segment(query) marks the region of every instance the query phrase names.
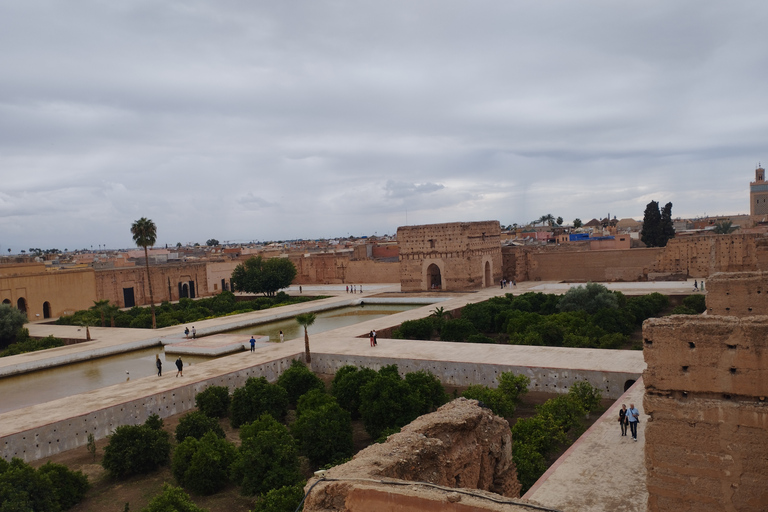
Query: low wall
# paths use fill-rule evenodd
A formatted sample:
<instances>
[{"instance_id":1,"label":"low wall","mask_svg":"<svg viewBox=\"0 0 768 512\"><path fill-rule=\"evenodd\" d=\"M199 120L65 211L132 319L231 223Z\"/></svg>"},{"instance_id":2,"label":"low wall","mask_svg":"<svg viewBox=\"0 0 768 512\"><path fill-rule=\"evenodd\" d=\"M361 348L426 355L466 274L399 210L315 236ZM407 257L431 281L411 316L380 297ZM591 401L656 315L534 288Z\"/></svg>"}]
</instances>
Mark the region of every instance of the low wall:
<instances>
[{"instance_id":1,"label":"low wall","mask_svg":"<svg viewBox=\"0 0 768 512\"><path fill-rule=\"evenodd\" d=\"M302 351L294 354L250 367L162 391L120 401L118 392L126 393L125 387L114 387L116 398L107 406L86 413L0 437L0 456L8 460L16 456L26 461L36 460L85 445L89 433L97 439L108 437L117 426L142 424L150 414L157 414L162 418L185 412L193 408L195 394L210 386L227 386L231 389L242 386L249 377L264 377L273 383L295 358L302 357ZM510 371L526 375L531 379L530 390L551 393L565 393L573 383L584 380L601 390L606 398L618 398L624 391L626 382L639 379L640 373L611 372L502 365L331 354L313 352L312 357L312 368L314 372L332 374L346 364L376 369L396 363L401 374L423 370L431 372L446 385L459 386L478 384L496 388L499 373ZM99 390L54 401L29 408L58 410L67 409L67 404L88 400L88 394L109 393L110 387ZM24 415L25 409L10 412Z\"/></svg>"},{"instance_id":2,"label":"low wall","mask_svg":"<svg viewBox=\"0 0 768 512\"><path fill-rule=\"evenodd\" d=\"M432 372L444 385L455 386L468 386L472 384L479 384L494 388L498 386L497 376L504 372L512 372L526 375L530 380L529 390L550 393L567 393L570 386L576 382L585 380L602 392L605 398L616 399L624 393L626 383L638 379L642 373L609 372L573 369L555 369L551 368L441 361L330 354L312 352L312 370L318 373L332 374L345 365L352 365L377 370L386 365L396 364L401 375L422 370Z\"/></svg>"}]
</instances>

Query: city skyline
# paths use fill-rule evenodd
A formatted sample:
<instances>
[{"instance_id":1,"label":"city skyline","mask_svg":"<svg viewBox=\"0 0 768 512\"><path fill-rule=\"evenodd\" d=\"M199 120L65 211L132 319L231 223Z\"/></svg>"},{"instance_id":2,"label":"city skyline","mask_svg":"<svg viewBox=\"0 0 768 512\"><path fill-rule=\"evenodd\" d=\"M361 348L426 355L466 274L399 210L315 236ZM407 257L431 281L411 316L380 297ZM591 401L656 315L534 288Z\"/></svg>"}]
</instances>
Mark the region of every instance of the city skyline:
<instances>
[{"instance_id":1,"label":"city skyline","mask_svg":"<svg viewBox=\"0 0 768 512\"><path fill-rule=\"evenodd\" d=\"M157 224L157 247L192 242L331 238L395 233L398 226L460 221L499 220L503 225L528 222L550 212L566 221L611 215L640 219L648 201L672 202L675 218L749 213L749 185L758 161L764 161L768 127L764 87L768 58L760 23L768 5L745 0L711 7L690 1L619 4L556 1L543 4L491 1L471 5L458 2L361 2L348 5L327 1L266 5L232 2L135 2L119 5L84 2L65 5L44 1L0 5L0 62L5 72L0 84L0 253L31 248L132 248L130 225L142 216Z\"/></svg>"}]
</instances>

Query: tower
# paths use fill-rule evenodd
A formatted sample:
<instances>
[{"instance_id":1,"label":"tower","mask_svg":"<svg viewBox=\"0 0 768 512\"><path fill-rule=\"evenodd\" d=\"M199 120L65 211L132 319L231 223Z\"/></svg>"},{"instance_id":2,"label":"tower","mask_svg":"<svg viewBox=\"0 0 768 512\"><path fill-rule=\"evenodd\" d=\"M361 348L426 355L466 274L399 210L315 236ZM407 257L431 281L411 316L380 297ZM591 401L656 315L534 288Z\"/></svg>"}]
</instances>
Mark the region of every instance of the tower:
<instances>
[{"instance_id":1,"label":"tower","mask_svg":"<svg viewBox=\"0 0 768 512\"><path fill-rule=\"evenodd\" d=\"M765 170L759 163L755 172L755 181L750 183L750 215L763 215L768 214L768 182L765 181Z\"/></svg>"}]
</instances>

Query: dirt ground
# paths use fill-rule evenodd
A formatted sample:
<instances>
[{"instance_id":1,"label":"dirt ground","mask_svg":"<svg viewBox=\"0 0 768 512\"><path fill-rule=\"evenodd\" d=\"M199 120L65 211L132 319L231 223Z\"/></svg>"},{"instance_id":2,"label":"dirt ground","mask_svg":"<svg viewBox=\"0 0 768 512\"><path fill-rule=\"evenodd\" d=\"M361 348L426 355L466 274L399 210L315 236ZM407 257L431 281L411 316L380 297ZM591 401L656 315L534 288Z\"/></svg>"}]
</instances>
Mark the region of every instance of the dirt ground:
<instances>
[{"instance_id":1,"label":"dirt ground","mask_svg":"<svg viewBox=\"0 0 768 512\"><path fill-rule=\"evenodd\" d=\"M164 483L177 485L169 467L163 468L148 475L138 476L120 480L110 478L100 464L108 439L97 440L96 459L90 454L85 446L58 454L52 457L32 463L36 468L48 461L63 464L71 469L81 471L88 476L91 487L82 503L70 510L74 512L123 512L127 502L131 511L137 512L147 505L152 498L160 493ZM193 501L199 506L212 512L248 512L254 505L256 498L240 495L238 487L231 485L222 492L207 497L191 495ZM519 418L530 417L536 413L535 407L556 395L538 392L529 392L524 397L510 422L511 425ZM365 430L361 421L353 421L353 439L355 450L359 451L371 444L372 440ZM231 428L228 418L219 421L229 440L239 446L238 431ZM182 414L164 418L164 427L172 436L172 442L175 446L174 432ZM301 468L307 479L311 476L314 469L305 460ZM460 395L465 388L446 387L446 391L451 397ZM329 389L333 375L319 375ZM600 412L591 415L586 428L599 418ZM606 408L613 402L603 399L602 407ZM286 421L291 422L294 414L291 410ZM551 461L559 457L559 453Z\"/></svg>"}]
</instances>

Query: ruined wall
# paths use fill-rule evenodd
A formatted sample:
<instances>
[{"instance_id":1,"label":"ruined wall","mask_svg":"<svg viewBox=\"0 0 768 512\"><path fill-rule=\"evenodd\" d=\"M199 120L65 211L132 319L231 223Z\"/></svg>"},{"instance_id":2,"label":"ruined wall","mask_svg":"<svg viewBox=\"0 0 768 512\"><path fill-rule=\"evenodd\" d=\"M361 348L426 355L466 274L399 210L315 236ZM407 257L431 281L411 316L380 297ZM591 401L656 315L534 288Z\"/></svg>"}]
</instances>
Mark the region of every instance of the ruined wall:
<instances>
[{"instance_id":1,"label":"ruined wall","mask_svg":"<svg viewBox=\"0 0 768 512\"><path fill-rule=\"evenodd\" d=\"M768 269L768 249L766 237L761 234L706 235L685 237L671 239L657 261L655 268L657 272L683 273L693 277L705 278L718 272L730 272L753 271L763 269Z\"/></svg>"},{"instance_id":2,"label":"ruined wall","mask_svg":"<svg viewBox=\"0 0 768 512\"><path fill-rule=\"evenodd\" d=\"M395 262L384 262L373 259L352 260L349 253L338 254L334 253L320 253L307 256L303 255L289 256L297 269L297 274L293 284L324 284L395 283L399 281L399 264Z\"/></svg>"},{"instance_id":3,"label":"ruined wall","mask_svg":"<svg viewBox=\"0 0 768 512\"><path fill-rule=\"evenodd\" d=\"M759 315L768 315L768 272L718 273L710 277L706 283L706 288L709 292L707 296L707 310L709 315L727 315L741 317Z\"/></svg>"},{"instance_id":4,"label":"ruined wall","mask_svg":"<svg viewBox=\"0 0 768 512\"><path fill-rule=\"evenodd\" d=\"M401 482L425 482L447 488L479 489L510 497L518 497L521 487L517 478L511 451L512 445L511 433L507 421L478 406L476 401L459 398L445 405L432 414L424 415L402 429L400 433L390 436L385 443L372 445L359 453L350 462L330 469L325 476L329 481L320 483L310 492L304 507L305 512L332 511L368 512L389 511L402 500L411 507L404 510L495 510L499 509L466 507L452 508L450 503L458 503L463 497L449 501L450 489L433 494L419 492L417 497L405 498L397 487L383 483L380 479L394 479ZM309 481L307 488L315 482Z\"/></svg>"},{"instance_id":5,"label":"ruined wall","mask_svg":"<svg viewBox=\"0 0 768 512\"><path fill-rule=\"evenodd\" d=\"M211 262L206 263L206 277L208 290L215 294L219 293L224 290L234 291L231 286L231 276L236 266L243 262L238 260L229 260L231 261Z\"/></svg>"},{"instance_id":6,"label":"ruined wall","mask_svg":"<svg viewBox=\"0 0 768 512\"><path fill-rule=\"evenodd\" d=\"M196 263L184 263L155 266L150 265L150 275L152 282L153 297L156 304L162 301L176 301L180 299L178 284L194 282L195 292L195 297L202 297L209 296L206 263L202 262ZM123 289L133 287L135 304L139 306L150 304L149 293L146 276L146 267L140 267L96 270L96 295L99 300L106 300L125 308L125 303Z\"/></svg>"},{"instance_id":7,"label":"ruined wall","mask_svg":"<svg viewBox=\"0 0 768 512\"><path fill-rule=\"evenodd\" d=\"M768 488L764 485L768 470L768 343L768 316L743 318L716 316L693 317L673 316L649 320L644 325L644 354L648 367L643 376L646 388L644 408L651 418L646 429L646 466L648 474L649 511L696 511L709 510L762 511L768 509Z\"/></svg>"},{"instance_id":8,"label":"ruined wall","mask_svg":"<svg viewBox=\"0 0 768 512\"><path fill-rule=\"evenodd\" d=\"M645 280L663 249L657 248L625 250L605 250L597 251L583 250L577 251L567 250L560 248L505 247L503 251L507 255L504 261L508 265L516 265L504 268L504 275L515 276L518 281L530 280L587 282L592 281L634 281Z\"/></svg>"},{"instance_id":9,"label":"ruined wall","mask_svg":"<svg viewBox=\"0 0 768 512\"><path fill-rule=\"evenodd\" d=\"M0 266L0 302L6 302L14 307L18 306L19 298L24 300L28 320L35 321L46 318L44 303L48 303L48 317L53 318L91 307L96 297L96 287L93 269L63 270L47 270L42 262L32 264L6 264Z\"/></svg>"},{"instance_id":10,"label":"ruined wall","mask_svg":"<svg viewBox=\"0 0 768 512\"><path fill-rule=\"evenodd\" d=\"M443 290L466 290L492 286L500 280L502 273L502 264L500 240L500 226L498 221L484 221L480 222L454 223L399 227L397 233L397 238L400 249L400 282L402 291L423 291L432 289L428 275L428 270L432 264L439 268L440 278L438 287Z\"/></svg>"}]
</instances>

